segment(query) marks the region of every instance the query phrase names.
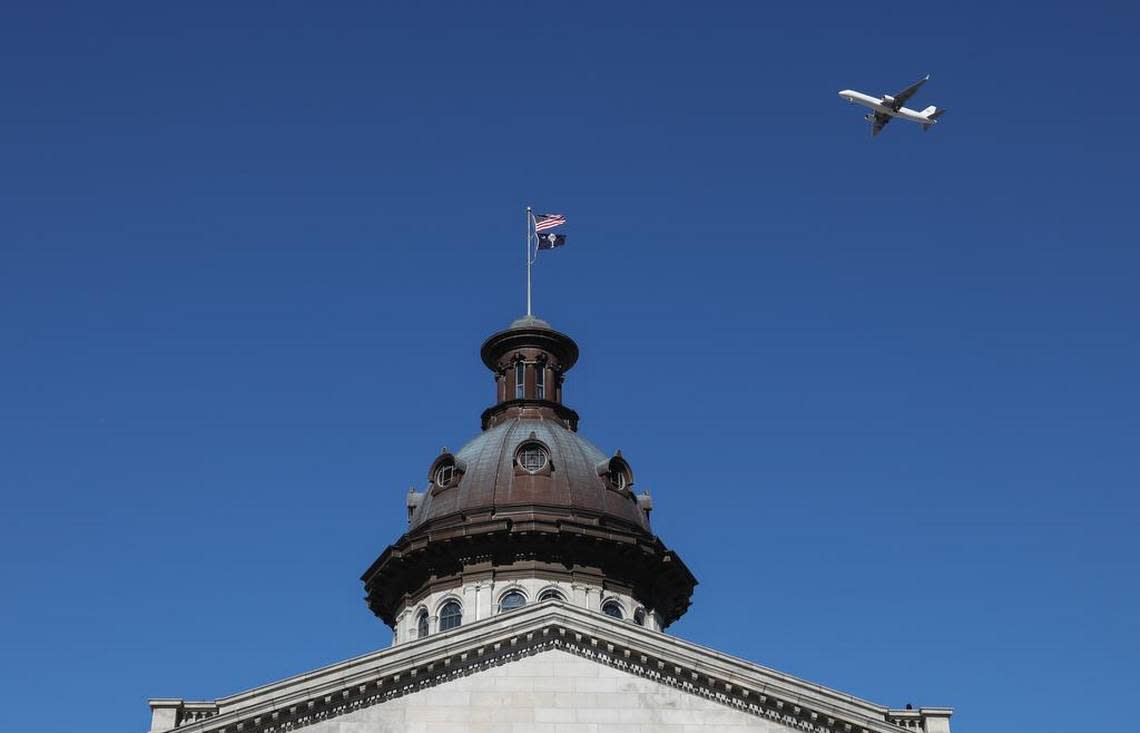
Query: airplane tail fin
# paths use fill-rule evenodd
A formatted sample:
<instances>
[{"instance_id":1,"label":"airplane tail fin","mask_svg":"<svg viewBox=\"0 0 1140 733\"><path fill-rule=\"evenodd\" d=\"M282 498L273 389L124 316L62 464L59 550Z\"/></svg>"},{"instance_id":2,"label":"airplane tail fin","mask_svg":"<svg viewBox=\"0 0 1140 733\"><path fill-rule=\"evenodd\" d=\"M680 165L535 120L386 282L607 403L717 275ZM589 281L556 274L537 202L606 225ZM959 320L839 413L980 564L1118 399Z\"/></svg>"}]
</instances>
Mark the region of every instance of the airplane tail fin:
<instances>
[{"instance_id":1,"label":"airplane tail fin","mask_svg":"<svg viewBox=\"0 0 1140 733\"><path fill-rule=\"evenodd\" d=\"M921 126L924 132L929 130L937 121L940 116L945 112L945 109L939 109L934 106L931 106L923 110L922 114L929 120Z\"/></svg>"}]
</instances>

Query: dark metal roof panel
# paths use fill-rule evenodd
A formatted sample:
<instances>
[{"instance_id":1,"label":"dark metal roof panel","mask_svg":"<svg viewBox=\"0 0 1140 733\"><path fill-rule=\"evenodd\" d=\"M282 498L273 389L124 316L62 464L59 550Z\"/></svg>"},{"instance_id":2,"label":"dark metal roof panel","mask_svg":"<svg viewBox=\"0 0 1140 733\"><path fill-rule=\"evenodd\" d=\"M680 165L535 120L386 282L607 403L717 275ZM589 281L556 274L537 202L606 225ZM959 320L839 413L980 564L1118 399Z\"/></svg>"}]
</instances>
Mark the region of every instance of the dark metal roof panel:
<instances>
[{"instance_id":1,"label":"dark metal roof panel","mask_svg":"<svg viewBox=\"0 0 1140 733\"><path fill-rule=\"evenodd\" d=\"M554 419L523 417L511 420L495 426L478 435L457 453L456 457L466 464L466 469L457 486L427 494L413 518L411 530L445 517L536 506L565 509L569 512L612 517L649 531L648 519L631 494L612 490L597 473L597 466L608 457L593 444ZM517 449L532 436L549 448L552 469L548 475L533 475L515 470L514 459Z\"/></svg>"}]
</instances>

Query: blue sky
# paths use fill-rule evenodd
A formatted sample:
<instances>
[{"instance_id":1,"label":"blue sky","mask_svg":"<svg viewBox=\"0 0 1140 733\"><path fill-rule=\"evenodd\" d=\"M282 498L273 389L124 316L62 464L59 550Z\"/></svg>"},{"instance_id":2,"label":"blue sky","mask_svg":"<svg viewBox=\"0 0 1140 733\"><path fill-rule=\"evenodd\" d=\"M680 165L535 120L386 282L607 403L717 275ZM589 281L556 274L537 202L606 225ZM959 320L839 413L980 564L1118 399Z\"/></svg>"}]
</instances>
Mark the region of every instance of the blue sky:
<instances>
[{"instance_id":1,"label":"blue sky","mask_svg":"<svg viewBox=\"0 0 1140 733\"><path fill-rule=\"evenodd\" d=\"M1133 3L990 4L424 4L15 4L0 9L0 492L0 678L11 699L3 728L14 731L145 731L148 696L218 697L386 645L390 634L363 604L359 573L403 530L405 489L421 484L438 449L470 440L493 393L476 348L523 310L522 206L566 212L568 244L537 263L535 311L578 340L584 356L565 387L584 434L608 452L620 448L655 501L654 528L702 581L676 635L889 705L956 705L955 731L1071 731L1118 723L1110 701L1131 699L1138 648L1137 531L1140 418L1136 213L1138 13ZM949 108L930 134L896 121L877 138L836 91L894 92L929 71L934 76L911 106Z\"/></svg>"}]
</instances>

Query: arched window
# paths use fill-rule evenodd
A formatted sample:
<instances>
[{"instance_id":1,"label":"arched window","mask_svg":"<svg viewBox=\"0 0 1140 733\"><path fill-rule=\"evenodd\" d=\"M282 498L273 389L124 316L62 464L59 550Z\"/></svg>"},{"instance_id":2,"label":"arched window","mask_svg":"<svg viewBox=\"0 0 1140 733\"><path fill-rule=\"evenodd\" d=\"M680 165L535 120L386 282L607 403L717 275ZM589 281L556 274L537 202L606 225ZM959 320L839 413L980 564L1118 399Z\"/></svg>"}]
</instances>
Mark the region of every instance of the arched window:
<instances>
[{"instance_id":1,"label":"arched window","mask_svg":"<svg viewBox=\"0 0 1140 733\"><path fill-rule=\"evenodd\" d=\"M427 610L421 610L417 618L417 638L423 638L429 635L429 622Z\"/></svg>"},{"instance_id":2,"label":"arched window","mask_svg":"<svg viewBox=\"0 0 1140 733\"><path fill-rule=\"evenodd\" d=\"M542 591L538 597L538 602L553 600L565 602L565 597L562 592L556 589L551 588Z\"/></svg>"},{"instance_id":3,"label":"arched window","mask_svg":"<svg viewBox=\"0 0 1140 733\"><path fill-rule=\"evenodd\" d=\"M607 615L617 619L624 619L624 615L622 607L618 601L612 599L605 602L602 606L602 612Z\"/></svg>"},{"instance_id":4,"label":"arched window","mask_svg":"<svg viewBox=\"0 0 1140 733\"><path fill-rule=\"evenodd\" d=\"M635 611L633 617L634 623L640 626L645 626L646 614L644 608L638 607Z\"/></svg>"},{"instance_id":5,"label":"arched window","mask_svg":"<svg viewBox=\"0 0 1140 733\"><path fill-rule=\"evenodd\" d=\"M523 362L520 361L515 363L515 399L523 399L525 395L525 366Z\"/></svg>"},{"instance_id":6,"label":"arched window","mask_svg":"<svg viewBox=\"0 0 1140 733\"><path fill-rule=\"evenodd\" d=\"M520 591L512 590L502 596L500 603L500 611L504 612L523 607L526 603L526 598Z\"/></svg>"},{"instance_id":7,"label":"arched window","mask_svg":"<svg viewBox=\"0 0 1140 733\"><path fill-rule=\"evenodd\" d=\"M439 613L439 630L442 632L461 626L462 613L461 606L457 601L451 600L444 604Z\"/></svg>"},{"instance_id":8,"label":"arched window","mask_svg":"<svg viewBox=\"0 0 1140 733\"><path fill-rule=\"evenodd\" d=\"M542 362L536 365L536 395L538 399L546 399L545 380L545 366Z\"/></svg>"}]
</instances>

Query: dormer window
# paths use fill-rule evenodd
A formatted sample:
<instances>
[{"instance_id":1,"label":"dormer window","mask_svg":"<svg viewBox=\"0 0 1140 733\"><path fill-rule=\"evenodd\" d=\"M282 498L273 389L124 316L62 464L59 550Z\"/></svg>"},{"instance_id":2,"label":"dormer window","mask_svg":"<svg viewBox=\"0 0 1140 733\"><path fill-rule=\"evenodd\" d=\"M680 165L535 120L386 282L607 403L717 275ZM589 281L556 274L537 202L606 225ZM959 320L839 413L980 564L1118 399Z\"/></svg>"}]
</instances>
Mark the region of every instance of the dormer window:
<instances>
[{"instance_id":1,"label":"dormer window","mask_svg":"<svg viewBox=\"0 0 1140 733\"><path fill-rule=\"evenodd\" d=\"M534 442L522 444L517 455L518 464L526 471L530 473L537 473L547 466L548 458L547 452L543 446Z\"/></svg>"},{"instance_id":2,"label":"dormer window","mask_svg":"<svg viewBox=\"0 0 1140 733\"><path fill-rule=\"evenodd\" d=\"M428 479L432 486L431 491L433 495L443 490L457 486L466 468L465 462L457 458L445 448L429 469Z\"/></svg>"},{"instance_id":3,"label":"dormer window","mask_svg":"<svg viewBox=\"0 0 1140 733\"><path fill-rule=\"evenodd\" d=\"M515 399L523 399L525 396L525 363L519 360L515 365Z\"/></svg>"},{"instance_id":4,"label":"dormer window","mask_svg":"<svg viewBox=\"0 0 1140 733\"><path fill-rule=\"evenodd\" d=\"M633 483L632 472L629 465L618 450L613 457L599 463L596 468L598 474L603 480L609 489L628 494Z\"/></svg>"}]
</instances>

